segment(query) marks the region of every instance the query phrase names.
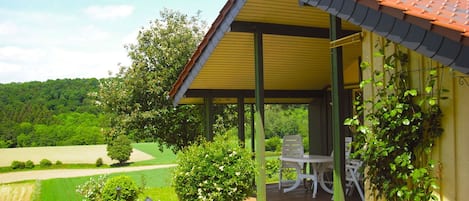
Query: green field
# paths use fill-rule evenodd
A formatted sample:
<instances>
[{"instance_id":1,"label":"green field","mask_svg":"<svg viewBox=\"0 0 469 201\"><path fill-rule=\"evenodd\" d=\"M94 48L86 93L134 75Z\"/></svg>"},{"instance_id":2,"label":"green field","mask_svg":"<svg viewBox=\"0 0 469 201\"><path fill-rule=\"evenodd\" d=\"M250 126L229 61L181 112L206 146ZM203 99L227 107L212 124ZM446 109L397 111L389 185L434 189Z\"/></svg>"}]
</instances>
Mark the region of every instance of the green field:
<instances>
[{"instance_id":1,"label":"green field","mask_svg":"<svg viewBox=\"0 0 469 201\"><path fill-rule=\"evenodd\" d=\"M134 143L135 144L132 144L133 148L150 155L154 157L154 159L153 159L142 161L135 162L130 165L135 166L146 165L165 164L169 164L176 163L176 154L171 150L167 148L164 148L162 153L159 149L157 143Z\"/></svg>"},{"instance_id":2,"label":"green field","mask_svg":"<svg viewBox=\"0 0 469 201\"><path fill-rule=\"evenodd\" d=\"M83 198L79 194L75 192L76 186L84 183L89 180L90 177L78 177L74 178L67 178L53 179L45 180L41 182L40 194L40 201L55 200L81 201ZM142 179L143 177L146 183L145 186L150 189L163 187L167 187L171 186L171 178L172 168L166 168L164 169L159 169L140 171L121 173L110 174L109 177L120 175L127 175L133 178L140 187L142 184ZM98 175L95 175L94 178L98 178Z\"/></svg>"}]
</instances>

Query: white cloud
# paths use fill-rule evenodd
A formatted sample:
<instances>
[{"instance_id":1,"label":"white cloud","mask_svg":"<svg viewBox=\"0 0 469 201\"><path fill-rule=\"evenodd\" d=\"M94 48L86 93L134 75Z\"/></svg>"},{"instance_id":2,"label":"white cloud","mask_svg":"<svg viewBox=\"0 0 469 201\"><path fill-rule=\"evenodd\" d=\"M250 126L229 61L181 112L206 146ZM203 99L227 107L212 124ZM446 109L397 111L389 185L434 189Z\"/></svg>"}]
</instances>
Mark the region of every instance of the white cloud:
<instances>
[{"instance_id":1,"label":"white cloud","mask_svg":"<svg viewBox=\"0 0 469 201\"><path fill-rule=\"evenodd\" d=\"M45 55L45 53L40 49L35 49L33 48L31 49L12 46L9 46L5 47L0 47L0 62L5 62L22 63L34 63L42 59Z\"/></svg>"},{"instance_id":2,"label":"white cloud","mask_svg":"<svg viewBox=\"0 0 469 201\"><path fill-rule=\"evenodd\" d=\"M122 40L121 44L126 45L131 44L135 44L137 43L137 39L139 32L139 30L135 30L129 33L125 36L124 37Z\"/></svg>"},{"instance_id":3,"label":"white cloud","mask_svg":"<svg viewBox=\"0 0 469 201\"><path fill-rule=\"evenodd\" d=\"M89 16L96 19L101 19L105 20L108 19L112 19L126 17L132 14L134 10L134 7L130 5L112 5L110 6L91 6L85 9L84 12Z\"/></svg>"},{"instance_id":4,"label":"white cloud","mask_svg":"<svg viewBox=\"0 0 469 201\"><path fill-rule=\"evenodd\" d=\"M17 33L18 31L18 27L15 23L9 22L0 22L0 35L13 35Z\"/></svg>"},{"instance_id":5,"label":"white cloud","mask_svg":"<svg viewBox=\"0 0 469 201\"><path fill-rule=\"evenodd\" d=\"M8 73L19 72L21 70L21 66L16 64L9 63L0 61L0 66L1 66L0 70L0 74Z\"/></svg>"},{"instance_id":6,"label":"white cloud","mask_svg":"<svg viewBox=\"0 0 469 201\"><path fill-rule=\"evenodd\" d=\"M0 49L0 83L34 81L44 81L50 79L73 78L101 78L109 76L108 71L116 73L119 68L117 64L126 60L126 55L124 50L106 51L82 51L59 48L33 49L14 47L4 47Z\"/></svg>"},{"instance_id":7,"label":"white cloud","mask_svg":"<svg viewBox=\"0 0 469 201\"><path fill-rule=\"evenodd\" d=\"M104 31L101 29L97 27L92 25L88 25L80 28L72 35L68 36L67 40L65 41L70 41L75 44L86 43L94 42L98 41L98 42L109 39L111 37L111 33Z\"/></svg>"}]
</instances>

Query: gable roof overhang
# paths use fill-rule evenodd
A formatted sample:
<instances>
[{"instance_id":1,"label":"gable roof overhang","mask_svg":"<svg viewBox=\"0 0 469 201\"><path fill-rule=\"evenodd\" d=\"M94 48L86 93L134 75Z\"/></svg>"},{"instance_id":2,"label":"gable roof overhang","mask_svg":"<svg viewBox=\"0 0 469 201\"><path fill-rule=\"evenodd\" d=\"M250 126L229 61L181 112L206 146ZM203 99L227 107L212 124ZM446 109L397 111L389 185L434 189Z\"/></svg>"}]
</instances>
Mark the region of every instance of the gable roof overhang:
<instances>
[{"instance_id":1,"label":"gable roof overhang","mask_svg":"<svg viewBox=\"0 0 469 201\"><path fill-rule=\"evenodd\" d=\"M264 66L264 84L266 92L265 103L309 103L315 98L324 96L323 90L331 85L329 26L329 14L313 7L301 5L297 2L289 0L279 0L275 1L263 0L228 0L197 50L186 65L173 86L170 95L174 104L203 104L203 97L213 97L214 103L234 103L238 97L245 98L245 103L254 102L255 77L254 72L254 32L263 32ZM345 84L357 84L359 80L359 57L361 53L361 43L344 47ZM343 35L359 32L361 28L350 23L343 22Z\"/></svg>"},{"instance_id":2,"label":"gable roof overhang","mask_svg":"<svg viewBox=\"0 0 469 201\"><path fill-rule=\"evenodd\" d=\"M337 16L352 23L402 45L464 73L469 73L469 14L467 13L469 9L469 3L455 0L408 0L404 1L382 0L300 0L300 2L320 9Z\"/></svg>"}]
</instances>

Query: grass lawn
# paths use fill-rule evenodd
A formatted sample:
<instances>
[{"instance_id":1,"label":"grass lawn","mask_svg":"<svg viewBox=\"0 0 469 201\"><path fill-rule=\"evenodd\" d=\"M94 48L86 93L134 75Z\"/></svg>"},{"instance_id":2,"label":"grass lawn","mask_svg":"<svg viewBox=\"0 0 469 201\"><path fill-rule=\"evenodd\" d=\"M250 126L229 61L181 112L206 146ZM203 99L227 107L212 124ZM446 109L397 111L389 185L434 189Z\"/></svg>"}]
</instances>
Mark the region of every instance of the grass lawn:
<instances>
[{"instance_id":1,"label":"grass lawn","mask_svg":"<svg viewBox=\"0 0 469 201\"><path fill-rule=\"evenodd\" d=\"M153 201L178 201L178 199L174 188L172 187L161 187L159 188L150 188L144 191L145 192L141 195L139 197L140 200L144 200L146 197L150 197Z\"/></svg>"},{"instance_id":2,"label":"grass lawn","mask_svg":"<svg viewBox=\"0 0 469 201\"><path fill-rule=\"evenodd\" d=\"M133 166L148 165L163 164L169 164L176 163L176 154L173 153L173 151L165 147L162 152L159 150L158 143L133 143L132 146L133 148L150 155L154 157L154 159L147 160L135 162L130 165Z\"/></svg>"},{"instance_id":3,"label":"grass lawn","mask_svg":"<svg viewBox=\"0 0 469 201\"><path fill-rule=\"evenodd\" d=\"M90 177L78 177L74 178L65 178L45 180L41 182L40 195L40 201L55 200L81 201L83 198L82 196L75 192L77 186L84 183L89 180ZM133 178L137 185L141 186L142 182L142 178L145 178L146 186L149 190L149 192L145 191L143 196L143 197L150 196L154 201L153 196L155 196L152 191L157 191L157 193L161 193L159 189L152 189L155 188L160 188L165 189L171 187L171 182L172 168L165 169L159 169L140 171L122 173L110 174L109 177L120 175L127 175ZM99 177L97 176L93 176L94 178ZM144 194L148 193L147 195ZM170 194L172 193L168 192Z\"/></svg>"}]
</instances>

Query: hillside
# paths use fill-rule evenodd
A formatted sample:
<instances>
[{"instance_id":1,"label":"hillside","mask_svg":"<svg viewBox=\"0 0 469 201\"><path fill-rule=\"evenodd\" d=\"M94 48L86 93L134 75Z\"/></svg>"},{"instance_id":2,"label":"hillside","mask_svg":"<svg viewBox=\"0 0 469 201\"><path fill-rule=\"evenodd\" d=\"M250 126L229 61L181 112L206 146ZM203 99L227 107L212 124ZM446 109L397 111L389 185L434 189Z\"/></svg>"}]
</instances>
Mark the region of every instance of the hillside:
<instances>
[{"instance_id":1,"label":"hillside","mask_svg":"<svg viewBox=\"0 0 469 201\"><path fill-rule=\"evenodd\" d=\"M50 80L43 82L34 82L18 83L0 84L0 147L4 148L9 147L45 146L64 145L73 145L94 144L103 142L103 138L100 130L107 125L104 116L100 110L94 103L95 102L90 94L96 94L99 89L99 80L92 78L90 79L66 79Z\"/></svg>"}]
</instances>

